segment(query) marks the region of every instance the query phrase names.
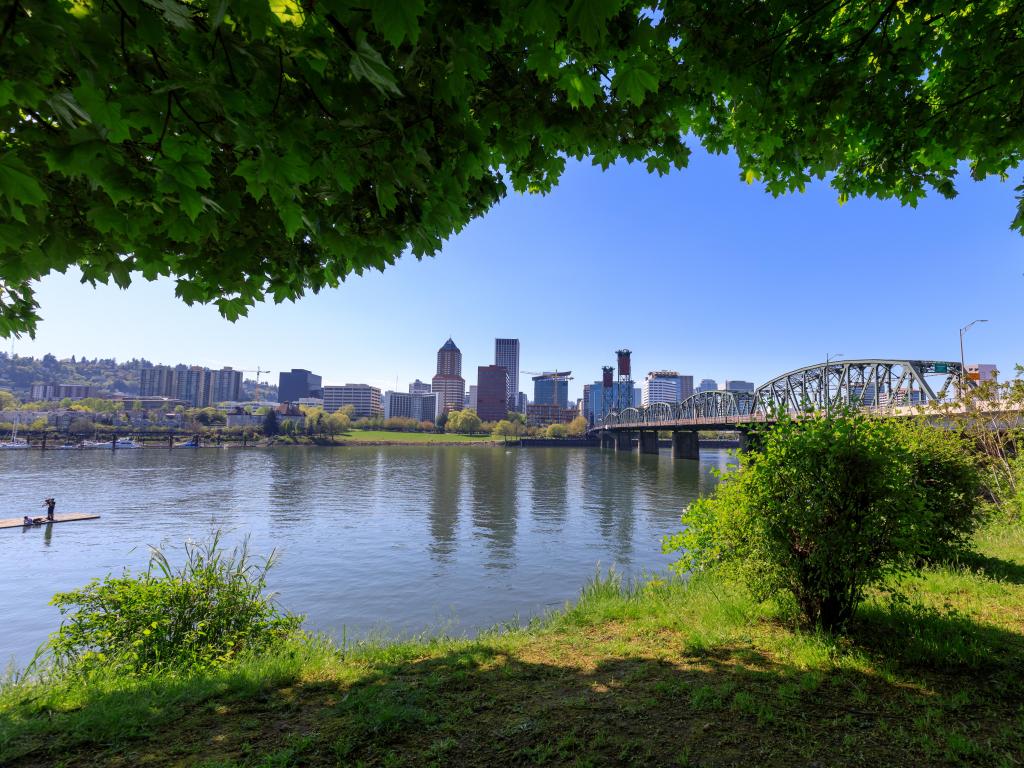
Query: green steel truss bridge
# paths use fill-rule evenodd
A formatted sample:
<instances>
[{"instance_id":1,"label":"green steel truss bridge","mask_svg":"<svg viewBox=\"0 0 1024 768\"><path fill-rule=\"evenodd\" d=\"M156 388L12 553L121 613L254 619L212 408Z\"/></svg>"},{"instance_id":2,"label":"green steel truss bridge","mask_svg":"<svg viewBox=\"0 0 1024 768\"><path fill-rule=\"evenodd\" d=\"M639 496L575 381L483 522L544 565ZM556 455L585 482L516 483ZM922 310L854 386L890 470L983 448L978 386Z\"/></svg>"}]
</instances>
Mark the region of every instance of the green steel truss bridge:
<instances>
[{"instance_id":1,"label":"green steel truss bridge","mask_svg":"<svg viewBox=\"0 0 1024 768\"><path fill-rule=\"evenodd\" d=\"M693 450L679 449L681 454L696 452L696 430L735 429L758 423L773 422L783 412L794 415L851 407L874 413L906 413L918 407L955 402L961 384L973 388L977 383L963 378L960 362L920 360L860 359L831 361L804 367L783 374L750 391L719 390L697 393L678 403L658 403L611 412L591 429L591 433L604 439L640 431L641 452L646 437L656 439L657 431L692 432L680 439L694 442ZM674 448L680 437L674 434Z\"/></svg>"}]
</instances>

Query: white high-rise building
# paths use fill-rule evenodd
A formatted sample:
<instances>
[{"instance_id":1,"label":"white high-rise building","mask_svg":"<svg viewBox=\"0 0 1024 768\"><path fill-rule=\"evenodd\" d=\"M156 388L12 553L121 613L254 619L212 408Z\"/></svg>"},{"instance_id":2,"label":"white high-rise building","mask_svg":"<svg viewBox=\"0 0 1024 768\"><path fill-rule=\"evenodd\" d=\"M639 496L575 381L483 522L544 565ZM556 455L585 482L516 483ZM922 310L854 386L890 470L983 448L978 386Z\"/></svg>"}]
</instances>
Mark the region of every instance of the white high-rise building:
<instances>
[{"instance_id":1,"label":"white high-rise building","mask_svg":"<svg viewBox=\"0 0 1024 768\"><path fill-rule=\"evenodd\" d=\"M519 382L519 367L520 343L518 339L506 338L495 338L495 365L504 367L508 375L507 396L507 409L515 411L518 404Z\"/></svg>"},{"instance_id":2,"label":"white high-rise building","mask_svg":"<svg viewBox=\"0 0 1024 768\"><path fill-rule=\"evenodd\" d=\"M675 371L650 371L642 384L642 404L646 406L653 403L664 402L670 403L679 402L693 395L693 377L688 375L681 375Z\"/></svg>"}]
</instances>

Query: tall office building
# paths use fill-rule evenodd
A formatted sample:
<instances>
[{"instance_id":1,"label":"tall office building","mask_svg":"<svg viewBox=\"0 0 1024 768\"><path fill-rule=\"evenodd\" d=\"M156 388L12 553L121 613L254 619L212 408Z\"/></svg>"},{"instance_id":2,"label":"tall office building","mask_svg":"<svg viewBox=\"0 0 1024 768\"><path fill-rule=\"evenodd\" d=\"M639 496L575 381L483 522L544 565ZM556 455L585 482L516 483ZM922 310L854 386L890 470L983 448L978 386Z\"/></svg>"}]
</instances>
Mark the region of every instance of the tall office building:
<instances>
[{"instance_id":1,"label":"tall office building","mask_svg":"<svg viewBox=\"0 0 1024 768\"><path fill-rule=\"evenodd\" d=\"M478 406L478 385L470 385L465 407L476 410Z\"/></svg>"},{"instance_id":2,"label":"tall office building","mask_svg":"<svg viewBox=\"0 0 1024 768\"><path fill-rule=\"evenodd\" d=\"M461 376L462 368L462 356L461 352L450 336L438 351L437 356L437 365L436 374L440 375Z\"/></svg>"},{"instance_id":3,"label":"tall office building","mask_svg":"<svg viewBox=\"0 0 1024 768\"><path fill-rule=\"evenodd\" d=\"M242 379L242 372L228 367L217 370L208 371L209 378L206 389L207 393L207 403L211 405L223 402L236 402L240 400Z\"/></svg>"},{"instance_id":4,"label":"tall office building","mask_svg":"<svg viewBox=\"0 0 1024 768\"><path fill-rule=\"evenodd\" d=\"M725 380L724 387L725 390L730 391L753 392L755 390L755 386L753 382L740 380Z\"/></svg>"},{"instance_id":5,"label":"tall office building","mask_svg":"<svg viewBox=\"0 0 1024 768\"><path fill-rule=\"evenodd\" d=\"M516 410L519 390L519 367L520 343L518 339L504 338L495 338L495 365L504 367L508 373L507 410Z\"/></svg>"},{"instance_id":6,"label":"tall office building","mask_svg":"<svg viewBox=\"0 0 1024 768\"><path fill-rule=\"evenodd\" d=\"M516 406L513 410L518 413L522 413L525 414L528 403L528 399L525 393L519 392L516 399Z\"/></svg>"},{"instance_id":7,"label":"tall office building","mask_svg":"<svg viewBox=\"0 0 1024 768\"><path fill-rule=\"evenodd\" d=\"M712 379L703 379L697 389L698 392L702 392L713 391L717 389L717 382Z\"/></svg>"},{"instance_id":8,"label":"tall office building","mask_svg":"<svg viewBox=\"0 0 1024 768\"><path fill-rule=\"evenodd\" d=\"M506 418L508 411L508 372L502 365L478 366L477 401L477 413L482 421L498 421Z\"/></svg>"},{"instance_id":9,"label":"tall office building","mask_svg":"<svg viewBox=\"0 0 1024 768\"><path fill-rule=\"evenodd\" d=\"M304 369L291 369L291 372L283 372L279 373L278 401L282 403L292 403L304 398L310 397L312 392L321 388L322 384L322 378Z\"/></svg>"},{"instance_id":10,"label":"tall office building","mask_svg":"<svg viewBox=\"0 0 1024 768\"><path fill-rule=\"evenodd\" d=\"M341 386L323 386L323 392L324 410L330 414L348 405L353 406L352 419L369 418L382 415L381 389L365 384L348 384Z\"/></svg>"},{"instance_id":11,"label":"tall office building","mask_svg":"<svg viewBox=\"0 0 1024 768\"><path fill-rule=\"evenodd\" d=\"M465 380L461 377L462 363L462 357L461 352L450 337L437 352L437 371L431 382L432 391L438 395L440 412L447 412L453 410L460 410L464 407L465 389Z\"/></svg>"},{"instance_id":12,"label":"tall office building","mask_svg":"<svg viewBox=\"0 0 1024 768\"><path fill-rule=\"evenodd\" d=\"M653 403L664 402L669 403L680 402L693 394L693 377L679 374L675 371L653 371L648 373L642 385L642 404L646 406Z\"/></svg>"},{"instance_id":13,"label":"tall office building","mask_svg":"<svg viewBox=\"0 0 1024 768\"><path fill-rule=\"evenodd\" d=\"M417 378L415 381L409 384L408 391L411 394L422 394L429 393L432 391L430 383L423 382Z\"/></svg>"},{"instance_id":14,"label":"tall office building","mask_svg":"<svg viewBox=\"0 0 1024 768\"><path fill-rule=\"evenodd\" d=\"M179 365L173 368L166 366L156 366L140 369L140 397L167 397L184 401L196 407L204 407L220 402L239 400L241 388L241 372L228 367L214 371L198 366Z\"/></svg>"},{"instance_id":15,"label":"tall office building","mask_svg":"<svg viewBox=\"0 0 1024 768\"><path fill-rule=\"evenodd\" d=\"M563 409L568 408L568 380L571 375L571 371L564 372L550 372L533 377L534 390L533 405L555 405Z\"/></svg>"}]
</instances>

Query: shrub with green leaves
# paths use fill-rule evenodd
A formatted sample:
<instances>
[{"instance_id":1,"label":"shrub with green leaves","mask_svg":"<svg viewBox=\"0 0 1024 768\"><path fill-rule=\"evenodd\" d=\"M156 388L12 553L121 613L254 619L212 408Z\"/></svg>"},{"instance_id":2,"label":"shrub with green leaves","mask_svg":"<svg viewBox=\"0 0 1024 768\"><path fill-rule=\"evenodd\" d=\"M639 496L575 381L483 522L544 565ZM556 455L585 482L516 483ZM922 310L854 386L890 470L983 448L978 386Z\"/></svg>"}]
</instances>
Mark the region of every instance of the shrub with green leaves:
<instances>
[{"instance_id":1,"label":"shrub with green leaves","mask_svg":"<svg viewBox=\"0 0 1024 768\"><path fill-rule=\"evenodd\" d=\"M985 507L979 503L982 490L981 459L975 446L967 435L959 431L937 428L924 421L913 419L899 422L901 438L909 452L913 467L916 487L924 494L925 505L930 514L931 526L930 534L923 543L927 547L921 556L931 560L949 557L964 547L971 536L984 519Z\"/></svg>"},{"instance_id":2,"label":"shrub with green leaves","mask_svg":"<svg viewBox=\"0 0 1024 768\"><path fill-rule=\"evenodd\" d=\"M113 667L126 672L187 671L222 666L240 655L263 652L297 630L303 618L281 612L265 592L267 571L273 566L274 556L258 560L249 555L246 544L229 552L221 549L219 533L206 543L186 543L184 564L176 571L164 553L155 549L147 571L137 575L107 576L80 589L55 595L51 602L65 617L60 629L50 637L49 645L58 668L83 673L97 666Z\"/></svg>"},{"instance_id":3,"label":"shrub with green leaves","mask_svg":"<svg viewBox=\"0 0 1024 768\"><path fill-rule=\"evenodd\" d=\"M785 418L763 435L761 451L742 455L740 469L725 476L713 496L698 500L682 515L686 530L664 539L665 552L683 552L674 567L682 573L717 567L740 578L760 600L784 591L792 594L806 620L831 632L851 618L866 589L934 554L939 543L953 544L968 535L976 522L977 473L962 441L955 436L853 413L795 421Z\"/></svg>"}]
</instances>

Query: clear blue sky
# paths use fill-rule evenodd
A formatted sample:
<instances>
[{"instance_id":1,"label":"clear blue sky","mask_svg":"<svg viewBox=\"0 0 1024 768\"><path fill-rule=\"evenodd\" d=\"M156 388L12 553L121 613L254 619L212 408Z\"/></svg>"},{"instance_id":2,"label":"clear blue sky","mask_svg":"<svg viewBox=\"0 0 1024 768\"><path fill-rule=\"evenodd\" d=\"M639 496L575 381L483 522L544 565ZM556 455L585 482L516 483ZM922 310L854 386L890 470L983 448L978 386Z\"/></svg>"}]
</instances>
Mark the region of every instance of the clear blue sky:
<instances>
[{"instance_id":1,"label":"clear blue sky","mask_svg":"<svg viewBox=\"0 0 1024 768\"><path fill-rule=\"evenodd\" d=\"M232 325L209 307L187 307L174 299L172 282L138 283L128 290L82 287L73 276L51 276L38 287L43 317L36 340L17 339L12 347L18 354L130 358L138 356L157 362L272 369L309 368L331 383L364 382L388 389L433 376L437 349L450 334L463 352L466 383L475 383L476 366L492 362L495 336L519 337L522 370L572 369L574 398L623 345L632 349L636 379L655 368L670 368L695 377L749 379L756 383L838 352L847 357L959 358L958 328L977 317L990 320L967 334L967 361L992 362L1005 372L1024 359L1024 239L1007 229L1014 210L1013 182L965 182L956 201L929 198L914 210L894 202L860 199L841 206L825 183L815 184L805 193L775 199L740 181L735 159L694 154L689 168L663 178L648 175L642 166L620 165L608 171L571 163L559 187L550 196L514 196L450 241L439 256L419 262L409 256L384 273L351 278L340 288L290 304L262 306Z\"/></svg>"}]
</instances>

